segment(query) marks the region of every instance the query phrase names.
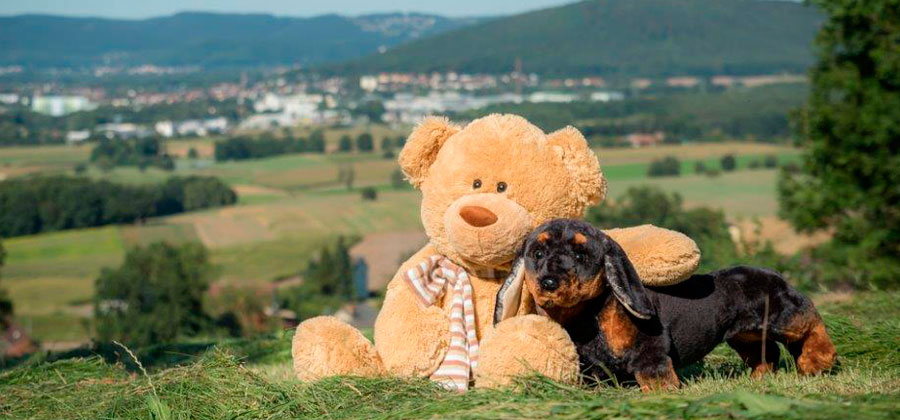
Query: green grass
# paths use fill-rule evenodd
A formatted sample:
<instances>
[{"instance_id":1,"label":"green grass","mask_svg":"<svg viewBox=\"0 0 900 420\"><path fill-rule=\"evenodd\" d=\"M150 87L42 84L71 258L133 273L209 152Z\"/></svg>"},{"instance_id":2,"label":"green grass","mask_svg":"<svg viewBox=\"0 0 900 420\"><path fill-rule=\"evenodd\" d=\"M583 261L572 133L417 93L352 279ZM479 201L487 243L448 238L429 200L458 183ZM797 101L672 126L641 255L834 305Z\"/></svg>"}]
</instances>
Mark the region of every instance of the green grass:
<instances>
[{"instance_id":1,"label":"green grass","mask_svg":"<svg viewBox=\"0 0 900 420\"><path fill-rule=\"evenodd\" d=\"M82 418L86 419L109 418L197 419L248 418L285 419L289 418L362 419L425 418L533 418L594 419L617 418L662 419L888 419L900 416L900 338L900 309L895 304L899 293L869 293L845 302L819 304L838 349L841 364L834 373L813 377L798 377L788 362L776 373L755 381L733 352L721 346L704 363L682 370L683 388L670 392L642 393L632 385L591 387L556 383L540 377L523 377L513 386L495 390L474 389L463 396L444 391L428 381L417 379L336 377L310 383L298 382L290 373L290 331L259 339L224 340L219 342L192 341L181 344L138 349L136 355L148 368L145 374L124 350L109 344L93 349L104 359L84 350L63 354L36 357L0 374L0 417L29 419Z\"/></svg>"}]
</instances>

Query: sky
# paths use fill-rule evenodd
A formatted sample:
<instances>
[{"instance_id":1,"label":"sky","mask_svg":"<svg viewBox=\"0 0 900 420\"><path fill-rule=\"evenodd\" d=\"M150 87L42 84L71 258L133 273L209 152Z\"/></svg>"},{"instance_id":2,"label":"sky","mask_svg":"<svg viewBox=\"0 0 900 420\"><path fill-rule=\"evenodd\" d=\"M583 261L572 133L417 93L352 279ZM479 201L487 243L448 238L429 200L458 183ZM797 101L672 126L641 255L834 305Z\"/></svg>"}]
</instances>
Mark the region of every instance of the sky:
<instances>
[{"instance_id":1,"label":"sky","mask_svg":"<svg viewBox=\"0 0 900 420\"><path fill-rule=\"evenodd\" d=\"M396 0L249 0L24 0L0 0L0 15L13 15L29 13L137 19L171 14L183 11L209 11L235 13L267 13L282 16L311 16L332 13L355 15L380 12L421 12L452 16L478 16L511 14L570 3L576 0L454 0L450 1Z\"/></svg>"}]
</instances>

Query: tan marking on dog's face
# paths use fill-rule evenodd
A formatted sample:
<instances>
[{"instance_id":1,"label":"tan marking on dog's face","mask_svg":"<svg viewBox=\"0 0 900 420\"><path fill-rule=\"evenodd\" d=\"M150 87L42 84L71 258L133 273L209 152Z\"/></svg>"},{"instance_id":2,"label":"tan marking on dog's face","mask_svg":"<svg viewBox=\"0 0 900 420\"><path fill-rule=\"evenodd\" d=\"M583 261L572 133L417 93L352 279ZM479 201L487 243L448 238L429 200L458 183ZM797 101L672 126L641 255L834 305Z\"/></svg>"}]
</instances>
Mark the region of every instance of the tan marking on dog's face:
<instances>
[{"instance_id":1,"label":"tan marking on dog's face","mask_svg":"<svg viewBox=\"0 0 900 420\"><path fill-rule=\"evenodd\" d=\"M583 234L579 232L574 233L573 242L575 244L582 245L587 243L588 242L588 238Z\"/></svg>"},{"instance_id":2,"label":"tan marking on dog's face","mask_svg":"<svg viewBox=\"0 0 900 420\"><path fill-rule=\"evenodd\" d=\"M536 274L527 268L524 276L526 287L534 299L536 305L540 307L554 320L562 324L581 310L581 304L600 295L603 291L604 285L602 274L592 279L585 281L573 276L560 280L560 286L556 290L548 291L541 288Z\"/></svg>"},{"instance_id":3,"label":"tan marking on dog's face","mask_svg":"<svg viewBox=\"0 0 900 420\"><path fill-rule=\"evenodd\" d=\"M612 299L601 311L598 318L598 326L603 333L610 349L616 357L622 357L627 349L631 348L634 344L636 338L637 330L619 303Z\"/></svg>"},{"instance_id":4,"label":"tan marking on dog's face","mask_svg":"<svg viewBox=\"0 0 900 420\"><path fill-rule=\"evenodd\" d=\"M540 243L543 243L547 241L550 237L550 235L548 232L544 231L545 232L541 232L537 237L537 241Z\"/></svg>"}]
</instances>

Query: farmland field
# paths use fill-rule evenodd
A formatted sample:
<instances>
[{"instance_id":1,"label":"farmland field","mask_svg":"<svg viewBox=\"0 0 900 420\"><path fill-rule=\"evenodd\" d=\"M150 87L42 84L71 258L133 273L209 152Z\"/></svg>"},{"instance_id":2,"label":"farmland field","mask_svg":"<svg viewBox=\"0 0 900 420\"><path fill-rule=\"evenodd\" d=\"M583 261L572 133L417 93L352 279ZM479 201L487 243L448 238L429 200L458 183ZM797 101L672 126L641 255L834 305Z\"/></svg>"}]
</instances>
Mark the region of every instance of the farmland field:
<instances>
[{"instance_id":1,"label":"farmland field","mask_svg":"<svg viewBox=\"0 0 900 420\"><path fill-rule=\"evenodd\" d=\"M46 362L40 357L0 374L0 415L11 418L55 419L60 418L225 418L339 418L356 419L427 418L626 418L673 419L695 418L724 419L888 419L900 416L900 365L897 293L813 295L835 342L840 364L833 372L816 377L798 377L790 360L782 358L778 372L753 380L737 355L723 344L702 362L678 371L684 387L674 391L643 393L630 383L589 386L557 383L540 377L530 377L514 386L498 390L475 389L462 396L446 391L427 381L413 379L336 377L305 384L292 377L290 355L290 331L250 340L197 341L139 349L135 353L149 371L144 374L121 348L113 346L51 355Z\"/></svg>"},{"instance_id":2,"label":"farmland field","mask_svg":"<svg viewBox=\"0 0 900 420\"><path fill-rule=\"evenodd\" d=\"M9 252L2 282L11 294L19 316L37 338L50 341L86 338L88 330L81 326L81 319L92 314L87 306L93 294L93 282L103 267L118 266L128 248L160 241L178 242L199 240L209 248L221 283L248 286L261 286L279 277L298 273L320 245L339 234L361 236L369 234L420 230L419 193L410 188L395 189L390 186L391 174L398 169L394 160L383 158L380 153L361 154L288 155L256 160L217 163L207 160L179 159L176 171L120 167L105 173L91 166L86 175L96 178L125 183L156 183L174 175L202 174L220 177L239 193L239 205L154 219L142 224L93 228L6 239L3 243ZM632 186L649 184L683 195L686 204L720 208L734 221L760 218L766 223L774 218L777 207L775 192L776 171L769 169L747 170L749 161L776 154L781 164L798 159L799 151L787 147L745 143L726 143L632 149L601 149L597 151L609 183L609 198L614 200ZM67 171L88 157L89 150L82 147L54 146L49 147L0 149L0 161L16 167L51 168L50 172ZM663 156L675 156L682 160L682 177L647 178L648 163ZM713 177L694 174L694 162L703 161L711 168L718 168L718 160L725 154L735 154L740 169ZM352 191L336 179L340 166L352 165L356 174ZM376 185L379 199L367 202L360 198L359 187ZM200 147L210 139L172 141L170 147ZM45 290L54 290L51 296L42 296Z\"/></svg>"}]
</instances>

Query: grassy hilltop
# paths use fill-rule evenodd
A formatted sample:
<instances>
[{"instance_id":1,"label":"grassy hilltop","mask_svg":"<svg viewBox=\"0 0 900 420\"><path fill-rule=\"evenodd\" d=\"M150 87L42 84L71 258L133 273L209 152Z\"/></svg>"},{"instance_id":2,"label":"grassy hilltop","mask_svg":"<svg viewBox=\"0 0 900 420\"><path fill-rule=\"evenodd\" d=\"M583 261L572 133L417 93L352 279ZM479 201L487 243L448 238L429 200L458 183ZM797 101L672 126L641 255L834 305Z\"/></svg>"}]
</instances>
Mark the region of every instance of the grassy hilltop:
<instances>
[{"instance_id":1,"label":"grassy hilltop","mask_svg":"<svg viewBox=\"0 0 900 420\"><path fill-rule=\"evenodd\" d=\"M133 357L121 348L109 345L100 350L107 360L84 352L51 356L60 360L29 363L0 374L0 418L45 419L151 418L155 419L294 418L388 419L399 418L559 418L582 419L606 418L815 419L886 419L900 416L900 327L896 293L854 295L833 294L814 296L837 346L841 364L834 373L815 377L797 377L790 363L782 361L782 370L761 380L753 380L734 352L722 345L705 362L680 371L685 386L678 391L643 394L631 384L595 387L563 385L539 377L525 379L518 386L500 390L476 390L461 396L441 390L425 380L336 377L313 383L301 383L292 377L290 361L290 330L266 339L225 341L218 343L194 342L137 350L136 356L145 366L136 366Z\"/></svg>"}]
</instances>

